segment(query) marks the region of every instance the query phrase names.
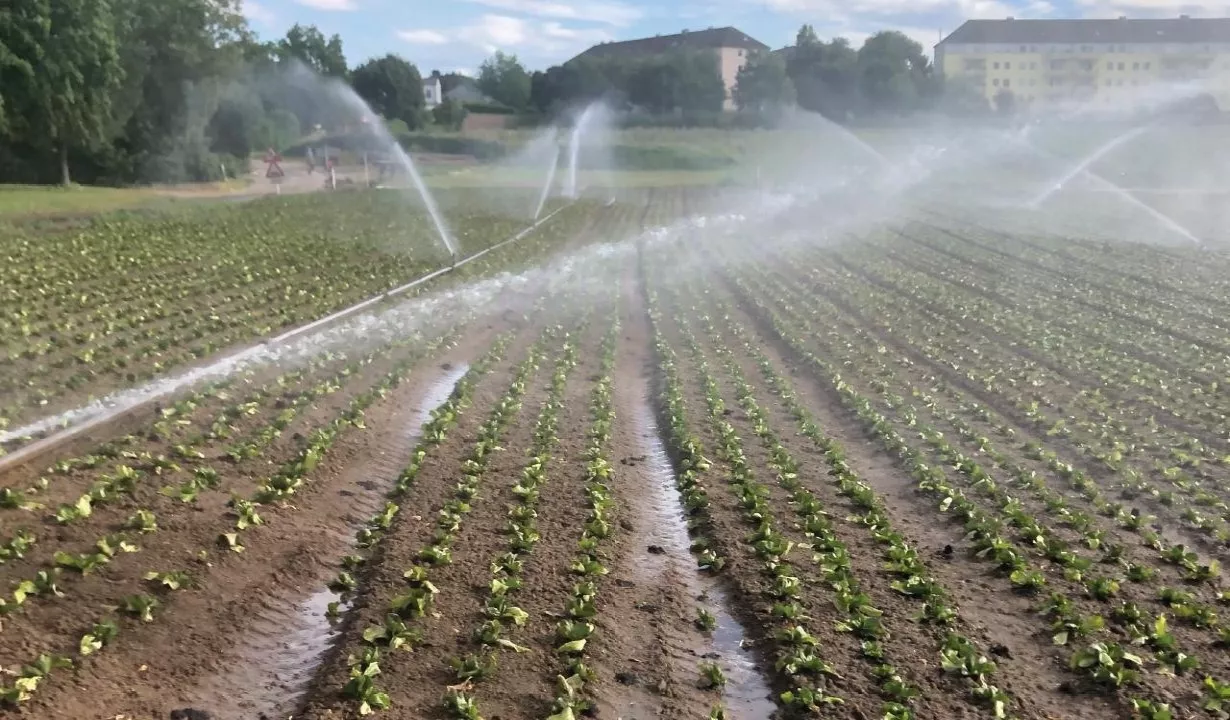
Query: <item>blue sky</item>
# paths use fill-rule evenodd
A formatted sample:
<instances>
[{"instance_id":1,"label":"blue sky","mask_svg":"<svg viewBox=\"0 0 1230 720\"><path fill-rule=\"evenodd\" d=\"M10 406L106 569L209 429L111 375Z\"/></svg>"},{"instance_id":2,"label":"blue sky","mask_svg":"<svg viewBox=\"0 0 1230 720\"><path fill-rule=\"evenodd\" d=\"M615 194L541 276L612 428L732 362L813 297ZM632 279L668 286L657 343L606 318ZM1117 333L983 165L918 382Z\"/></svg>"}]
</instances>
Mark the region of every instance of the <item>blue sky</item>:
<instances>
[{"instance_id":1,"label":"blue sky","mask_svg":"<svg viewBox=\"0 0 1230 720\"><path fill-rule=\"evenodd\" d=\"M1165 16L1223 14L1227 7L1195 4L1188 0L243 0L244 10L254 29L267 39L279 37L294 23L314 24L327 34L340 33L352 67L367 58L392 52L411 60L425 73L431 70L474 72L483 59L498 49L518 55L529 68L537 69L561 62L598 42L674 33L681 30L732 25L775 48L790 44L801 23L810 22L822 37L847 36L857 47L867 35L882 29L899 29L919 41L929 51L940 35L951 31L967 18Z\"/></svg>"}]
</instances>

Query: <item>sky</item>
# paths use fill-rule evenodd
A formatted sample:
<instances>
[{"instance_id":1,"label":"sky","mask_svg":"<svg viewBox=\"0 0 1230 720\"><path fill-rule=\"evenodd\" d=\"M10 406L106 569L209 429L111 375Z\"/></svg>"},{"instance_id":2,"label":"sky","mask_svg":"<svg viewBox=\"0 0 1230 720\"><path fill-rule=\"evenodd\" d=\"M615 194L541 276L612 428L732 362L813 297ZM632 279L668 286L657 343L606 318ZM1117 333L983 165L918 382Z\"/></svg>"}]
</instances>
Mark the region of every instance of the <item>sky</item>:
<instances>
[{"instance_id":1,"label":"sky","mask_svg":"<svg viewBox=\"0 0 1230 720\"><path fill-rule=\"evenodd\" d=\"M1197 17L1230 13L1230 0L1213 0L1204 4L1183 0L243 0L243 9L253 28L265 39L280 38L293 23L314 24L327 35L340 34L351 67L372 57L394 52L415 63L424 75L433 70L475 73L484 59L498 50L517 55L529 69L542 69L567 60L595 43L732 25L775 49L791 44L800 24L811 23L822 38L846 36L857 48L867 36L884 29L900 30L921 43L929 54L934 43L968 19L1091 17L1174 17L1182 13Z\"/></svg>"}]
</instances>

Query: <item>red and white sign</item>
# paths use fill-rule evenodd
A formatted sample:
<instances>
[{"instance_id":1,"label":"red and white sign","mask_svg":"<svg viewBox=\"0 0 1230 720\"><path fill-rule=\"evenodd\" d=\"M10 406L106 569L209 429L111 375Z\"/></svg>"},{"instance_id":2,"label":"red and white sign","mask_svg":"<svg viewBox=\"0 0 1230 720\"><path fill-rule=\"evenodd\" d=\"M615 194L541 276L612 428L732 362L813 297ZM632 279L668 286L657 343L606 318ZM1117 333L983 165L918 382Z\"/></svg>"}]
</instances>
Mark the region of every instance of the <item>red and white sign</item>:
<instances>
[{"instance_id":1,"label":"red and white sign","mask_svg":"<svg viewBox=\"0 0 1230 720\"><path fill-rule=\"evenodd\" d=\"M264 161L267 165L266 177L271 179L284 177L285 173L280 164L282 160L281 155L270 149L266 155Z\"/></svg>"}]
</instances>

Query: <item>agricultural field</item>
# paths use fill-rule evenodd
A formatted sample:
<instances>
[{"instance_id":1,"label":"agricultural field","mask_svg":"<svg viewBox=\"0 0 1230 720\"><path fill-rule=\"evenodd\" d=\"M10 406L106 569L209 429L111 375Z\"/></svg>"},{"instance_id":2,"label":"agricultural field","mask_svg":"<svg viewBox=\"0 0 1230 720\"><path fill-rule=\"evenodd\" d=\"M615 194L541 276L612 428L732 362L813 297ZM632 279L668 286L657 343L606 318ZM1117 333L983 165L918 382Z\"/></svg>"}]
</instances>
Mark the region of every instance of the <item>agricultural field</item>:
<instances>
[{"instance_id":1,"label":"agricultural field","mask_svg":"<svg viewBox=\"0 0 1230 720\"><path fill-rule=\"evenodd\" d=\"M1230 258L1219 252L1095 242L1005 230L959 214L907 216L800 243L779 228L700 215L731 204L708 189L653 188L569 204L516 242L499 245L529 223L464 194L441 198L465 253L495 251L323 333L311 351L238 367L20 462L0 465L0 717L157 718L190 706L221 720L257 718L655 718L1215 718L1230 715L1230 594L1220 566L1230 552L1230 441L1225 432ZM4 385L0 400L11 428L200 363L401 285L448 262L425 221L381 193L355 192L97 221L86 228L4 239ZM20 436L5 447L20 453L39 438Z\"/></svg>"}]
</instances>

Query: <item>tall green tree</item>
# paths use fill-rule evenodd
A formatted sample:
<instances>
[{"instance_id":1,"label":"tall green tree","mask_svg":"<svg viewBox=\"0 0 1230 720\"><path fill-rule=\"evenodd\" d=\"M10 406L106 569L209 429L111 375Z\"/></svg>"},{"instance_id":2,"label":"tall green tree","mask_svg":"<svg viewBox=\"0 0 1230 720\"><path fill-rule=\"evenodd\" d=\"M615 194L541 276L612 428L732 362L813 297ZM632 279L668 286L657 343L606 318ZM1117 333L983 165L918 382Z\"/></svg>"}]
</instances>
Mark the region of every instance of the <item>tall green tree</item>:
<instances>
[{"instance_id":1,"label":"tall green tree","mask_svg":"<svg viewBox=\"0 0 1230 720\"><path fill-rule=\"evenodd\" d=\"M351 82L357 94L375 111L387 119L399 119L405 122L409 128L416 129L422 125L425 101L422 77L415 66L399 56L391 54L371 60L353 70Z\"/></svg>"},{"instance_id":2,"label":"tall green tree","mask_svg":"<svg viewBox=\"0 0 1230 720\"><path fill-rule=\"evenodd\" d=\"M531 95L531 77L516 56L497 51L494 55L482 64L477 82L479 88L484 94L501 103L517 110L523 110L528 106Z\"/></svg>"},{"instance_id":3,"label":"tall green tree","mask_svg":"<svg viewBox=\"0 0 1230 720\"><path fill-rule=\"evenodd\" d=\"M225 87L244 72L245 49L254 41L236 0L126 0L117 6L124 8L118 23L126 79L116 97L117 146L129 156L130 167L116 169L142 180L181 181L216 176L217 164L211 157L207 127L225 94Z\"/></svg>"},{"instance_id":4,"label":"tall green tree","mask_svg":"<svg viewBox=\"0 0 1230 720\"><path fill-rule=\"evenodd\" d=\"M803 25L798 32L795 45L785 51L787 73L795 88L799 107L822 114L834 120L843 120L859 106L858 71L858 54L845 38L836 38L828 43L821 41L811 25Z\"/></svg>"},{"instance_id":5,"label":"tall green tree","mask_svg":"<svg viewBox=\"0 0 1230 720\"><path fill-rule=\"evenodd\" d=\"M0 15L0 46L3 50L3 91L14 121L8 125L11 132L19 132L22 140L32 148L48 151L58 158L61 182L70 184L69 150L94 147L107 140L112 111L111 96L122 76L115 21L110 0L22 0Z\"/></svg>"},{"instance_id":6,"label":"tall green tree","mask_svg":"<svg viewBox=\"0 0 1230 720\"><path fill-rule=\"evenodd\" d=\"M751 110L762 113L769 112L794 103L796 98L796 92L792 81L787 73L786 64L780 56L770 53L753 53L737 74L733 97L736 104L741 110Z\"/></svg>"},{"instance_id":7,"label":"tall green tree","mask_svg":"<svg viewBox=\"0 0 1230 720\"><path fill-rule=\"evenodd\" d=\"M692 50L677 50L672 52L643 59L633 66L624 86L630 102L655 114L686 113L713 113L720 112L726 99L726 88L720 74L717 55L711 52Z\"/></svg>"},{"instance_id":8,"label":"tall green tree","mask_svg":"<svg viewBox=\"0 0 1230 720\"><path fill-rule=\"evenodd\" d=\"M276 51L280 60L284 61L297 60L319 75L337 78L346 78L348 71L340 35L335 34L328 38L314 25L304 26L296 23L278 43Z\"/></svg>"},{"instance_id":9,"label":"tall green tree","mask_svg":"<svg viewBox=\"0 0 1230 720\"><path fill-rule=\"evenodd\" d=\"M883 31L870 36L858 52L859 79L861 93L871 111L894 112L898 113L916 109L930 102L935 94L930 63L920 44L898 31Z\"/></svg>"}]
</instances>

